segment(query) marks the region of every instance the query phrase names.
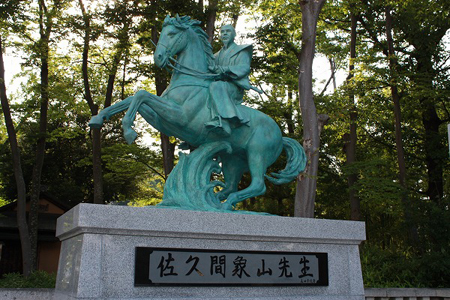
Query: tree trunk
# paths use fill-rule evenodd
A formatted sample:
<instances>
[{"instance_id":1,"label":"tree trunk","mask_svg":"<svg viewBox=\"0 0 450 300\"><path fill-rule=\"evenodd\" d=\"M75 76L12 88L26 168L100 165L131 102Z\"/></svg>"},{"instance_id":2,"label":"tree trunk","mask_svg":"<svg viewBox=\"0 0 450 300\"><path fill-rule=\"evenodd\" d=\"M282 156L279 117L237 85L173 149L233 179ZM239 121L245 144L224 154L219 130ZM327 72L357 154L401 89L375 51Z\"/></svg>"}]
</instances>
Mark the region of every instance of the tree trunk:
<instances>
[{"instance_id":1,"label":"tree trunk","mask_svg":"<svg viewBox=\"0 0 450 300\"><path fill-rule=\"evenodd\" d=\"M304 135L303 145L308 159L308 163L304 172L298 176L295 200L295 209L294 216L314 218L314 205L316 192L320 139L319 133L321 124L320 125L314 101L312 87L312 68L315 49L316 32L318 17L321 10L326 0L307 0L299 2L302 12L302 47L300 55L299 70L299 95L300 107L302 115Z\"/></svg>"},{"instance_id":2,"label":"tree trunk","mask_svg":"<svg viewBox=\"0 0 450 300\"><path fill-rule=\"evenodd\" d=\"M357 111L353 89L350 89L349 99L351 107L349 115L350 117L350 133L346 136L345 143L345 149L347 161L346 162L347 166L351 166L356 160L357 132ZM360 200L357 196L353 187L357 180L357 175L355 172L351 172L347 178L349 189L349 193L351 213L351 220L360 220L361 213L360 210ZM356 57L356 52L357 18L353 12L351 12L351 30L350 53L349 74L346 81L350 84L354 75L354 61Z\"/></svg>"},{"instance_id":3,"label":"tree trunk","mask_svg":"<svg viewBox=\"0 0 450 300\"><path fill-rule=\"evenodd\" d=\"M6 93L5 78L4 73L5 75L3 56L2 38L0 36L0 98L10 145L12 154L14 175L15 177L17 192L17 220L21 245L22 254L23 272L24 276L28 276L32 273L31 248L30 238L26 216L26 186L21 165L20 150L18 145L17 138L12 119L9 105Z\"/></svg>"},{"instance_id":4,"label":"tree trunk","mask_svg":"<svg viewBox=\"0 0 450 300\"><path fill-rule=\"evenodd\" d=\"M48 64L49 56L49 40L53 23L47 19L49 18L45 1L41 0L39 3L39 12L40 16L39 20L40 36L39 45L41 65L40 76L41 76L40 85L41 100L40 101L39 134L36 150L35 162L33 168L31 182L30 197L29 225L31 249L31 261L33 270L37 270L37 252L38 230L38 210L41 186L41 178L44 161L46 141L48 117L48 109L49 93L48 89L49 85L49 68Z\"/></svg>"},{"instance_id":5,"label":"tree trunk","mask_svg":"<svg viewBox=\"0 0 450 300\"><path fill-rule=\"evenodd\" d=\"M394 106L395 130L395 136L397 155L399 174L399 182L403 190L401 198L407 226L409 232L408 236L411 241L415 243L418 241L417 229L412 219L412 208L408 198L408 193L406 169L406 165L403 144L401 126L401 115L400 96L398 92L397 81L398 83L398 62L395 56L392 34L392 24L393 22L389 6L387 6L385 10L386 14L386 34L389 58L390 76L390 85L391 95Z\"/></svg>"},{"instance_id":6,"label":"tree trunk","mask_svg":"<svg viewBox=\"0 0 450 300\"><path fill-rule=\"evenodd\" d=\"M163 161L164 173L166 180L167 178L174 167L174 163L175 143L170 143L170 137L161 132L160 134L161 142L161 148L163 156Z\"/></svg>"},{"instance_id":7,"label":"tree trunk","mask_svg":"<svg viewBox=\"0 0 450 300\"><path fill-rule=\"evenodd\" d=\"M95 104L92 98L88 74L88 60L90 45L90 34L91 36L90 17L86 11L82 0L79 0L80 9L81 9L84 22L84 39L82 59L82 71L84 87L84 97L89 106L92 116L97 115L98 113L98 105ZM98 204L104 204L103 187L102 167L101 162L101 129L95 128L92 129L93 173L94 195L93 203Z\"/></svg>"},{"instance_id":8,"label":"tree trunk","mask_svg":"<svg viewBox=\"0 0 450 300\"><path fill-rule=\"evenodd\" d=\"M399 181L402 187L406 190L406 168L403 145L402 139L401 124L401 116L400 97L398 92L397 83L398 79L397 68L397 62L394 51L392 35L392 18L390 12L390 8L386 6L386 33L388 48L389 57L390 77L390 84L391 96L393 101L394 107L395 129L395 138L396 142L397 156L399 171Z\"/></svg>"},{"instance_id":9,"label":"tree trunk","mask_svg":"<svg viewBox=\"0 0 450 300\"><path fill-rule=\"evenodd\" d=\"M101 128L92 128L92 140L93 162L93 182L94 186L93 203L98 204L104 204L103 183L102 167L101 156Z\"/></svg>"},{"instance_id":10,"label":"tree trunk","mask_svg":"<svg viewBox=\"0 0 450 300\"><path fill-rule=\"evenodd\" d=\"M128 57L129 53L126 53L125 56L124 61L122 74L121 91L121 100L124 100L126 98L125 95L126 77L126 69L128 61Z\"/></svg>"},{"instance_id":11,"label":"tree trunk","mask_svg":"<svg viewBox=\"0 0 450 300\"><path fill-rule=\"evenodd\" d=\"M330 67L332 80L333 86L333 91L335 92L337 88L336 77L336 64L333 58L329 58Z\"/></svg>"},{"instance_id":12,"label":"tree trunk","mask_svg":"<svg viewBox=\"0 0 450 300\"><path fill-rule=\"evenodd\" d=\"M112 98L114 85L117 69L117 66L116 68L113 67L112 73L108 75L107 90L105 95L105 99L104 108L106 108L110 106L112 102Z\"/></svg>"},{"instance_id":13,"label":"tree trunk","mask_svg":"<svg viewBox=\"0 0 450 300\"><path fill-rule=\"evenodd\" d=\"M295 126L293 118L293 94L292 89L291 89L288 87L287 97L288 103L287 109L285 110L283 114L286 120L288 132L291 135L293 135L295 131Z\"/></svg>"},{"instance_id":14,"label":"tree trunk","mask_svg":"<svg viewBox=\"0 0 450 300\"><path fill-rule=\"evenodd\" d=\"M425 130L425 144L426 160L428 179L428 185L427 194L430 199L439 205L443 195L443 171L444 159L440 155L436 153L436 149L443 149L440 139L439 128L442 122L437 114L435 106L431 103L430 99L424 99L421 101L423 106L422 119Z\"/></svg>"},{"instance_id":15,"label":"tree trunk","mask_svg":"<svg viewBox=\"0 0 450 300\"><path fill-rule=\"evenodd\" d=\"M428 187L426 193L429 198L439 205L444 193L443 172L444 162L447 154L441 142L441 137L439 132L439 128L442 122L437 113L433 98L429 92L421 92L419 100L422 108L422 120L425 132L424 139L425 161L427 169ZM417 87L422 91L431 91L434 89L433 82L434 70L431 56L428 49L422 49L416 46L417 56L417 73L412 79Z\"/></svg>"},{"instance_id":16,"label":"tree trunk","mask_svg":"<svg viewBox=\"0 0 450 300\"><path fill-rule=\"evenodd\" d=\"M107 88L105 96L104 108L108 107L112 104L112 100L114 85L118 69L119 64L125 51L125 40L123 40L123 39L124 34L119 41L118 49L113 58L113 64L110 73L108 77ZM126 23L123 30L127 30L128 26Z\"/></svg>"},{"instance_id":17,"label":"tree trunk","mask_svg":"<svg viewBox=\"0 0 450 300\"><path fill-rule=\"evenodd\" d=\"M330 83L333 82L334 89L333 92L336 90L335 71L336 72L335 68L335 64L333 60L334 59L329 59L330 65L331 74L329 78L324 87L319 95L320 95L321 98L325 93Z\"/></svg>"},{"instance_id":18,"label":"tree trunk","mask_svg":"<svg viewBox=\"0 0 450 300\"><path fill-rule=\"evenodd\" d=\"M99 128L92 129L93 137L92 135L93 151L93 166L94 188L94 204L104 204L105 202L103 191L102 167L101 164L101 129ZM112 70L108 76L107 90L105 96L104 109L110 106L112 102L113 90L119 62L122 55L122 50L118 50L120 51L114 55Z\"/></svg>"},{"instance_id":19,"label":"tree trunk","mask_svg":"<svg viewBox=\"0 0 450 300\"><path fill-rule=\"evenodd\" d=\"M207 34L209 38L208 39L210 43L212 42L214 38L215 24L217 14L218 6L218 0L211 0L209 3L207 11L206 31Z\"/></svg>"}]
</instances>

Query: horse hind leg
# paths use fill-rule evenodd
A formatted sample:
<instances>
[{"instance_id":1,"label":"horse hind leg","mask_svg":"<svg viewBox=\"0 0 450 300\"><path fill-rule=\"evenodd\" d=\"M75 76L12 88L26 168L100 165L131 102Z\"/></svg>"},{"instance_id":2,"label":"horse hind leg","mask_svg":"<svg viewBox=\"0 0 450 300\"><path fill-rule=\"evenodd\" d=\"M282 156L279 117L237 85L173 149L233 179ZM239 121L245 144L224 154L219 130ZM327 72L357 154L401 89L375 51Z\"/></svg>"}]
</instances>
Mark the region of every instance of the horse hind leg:
<instances>
[{"instance_id":1,"label":"horse hind leg","mask_svg":"<svg viewBox=\"0 0 450 300\"><path fill-rule=\"evenodd\" d=\"M227 199L223 204L223 208L227 210L232 210L236 204L249 198L258 196L264 194L266 190L266 187L264 181L264 174L266 173L267 167L264 161L263 155L259 154L248 155L248 165L252 180L250 185L246 188L240 191L235 192L230 194Z\"/></svg>"},{"instance_id":2,"label":"horse hind leg","mask_svg":"<svg viewBox=\"0 0 450 300\"><path fill-rule=\"evenodd\" d=\"M278 143L281 141L281 134L278 127L262 126L264 127L258 127L248 142L246 151L249 171L251 176L251 183L247 188L230 194L227 199L223 204L223 208L231 210L236 204L249 198L259 196L264 194L266 190L265 181L264 183L266 170L278 157L282 150L282 144Z\"/></svg>"},{"instance_id":3,"label":"horse hind leg","mask_svg":"<svg viewBox=\"0 0 450 300\"><path fill-rule=\"evenodd\" d=\"M221 155L222 167L222 171L224 176L225 186L218 194L218 198L221 200L225 200L230 194L237 191L239 183L241 179L244 172L247 171L247 162L245 159L238 156L226 155Z\"/></svg>"}]
</instances>

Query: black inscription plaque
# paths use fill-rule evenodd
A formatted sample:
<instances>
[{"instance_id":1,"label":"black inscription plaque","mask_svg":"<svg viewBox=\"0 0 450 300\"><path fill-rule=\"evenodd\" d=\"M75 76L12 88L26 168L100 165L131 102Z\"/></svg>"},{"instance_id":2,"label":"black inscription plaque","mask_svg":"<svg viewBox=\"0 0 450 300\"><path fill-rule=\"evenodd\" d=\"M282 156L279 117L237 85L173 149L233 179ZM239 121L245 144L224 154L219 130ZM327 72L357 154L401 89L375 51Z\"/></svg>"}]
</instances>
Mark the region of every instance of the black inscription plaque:
<instances>
[{"instance_id":1,"label":"black inscription plaque","mask_svg":"<svg viewBox=\"0 0 450 300\"><path fill-rule=\"evenodd\" d=\"M283 252L228 251L212 250L178 249L136 247L135 268L135 286L176 285L280 285L315 286L328 286L328 258L327 253Z\"/></svg>"}]
</instances>

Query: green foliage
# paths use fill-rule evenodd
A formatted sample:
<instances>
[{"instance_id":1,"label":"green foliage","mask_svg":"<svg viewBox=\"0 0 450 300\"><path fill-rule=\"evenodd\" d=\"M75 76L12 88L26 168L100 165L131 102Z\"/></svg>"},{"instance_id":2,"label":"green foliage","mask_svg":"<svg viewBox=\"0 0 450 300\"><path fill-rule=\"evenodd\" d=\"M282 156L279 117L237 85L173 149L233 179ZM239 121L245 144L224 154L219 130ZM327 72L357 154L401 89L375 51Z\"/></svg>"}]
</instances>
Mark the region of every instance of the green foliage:
<instances>
[{"instance_id":1,"label":"green foliage","mask_svg":"<svg viewBox=\"0 0 450 300\"><path fill-rule=\"evenodd\" d=\"M159 176L155 176L143 181L141 181L138 186L141 192L140 195L136 195L127 205L140 207L149 206L153 206L161 202L163 197L164 182Z\"/></svg>"},{"instance_id":2,"label":"green foliage","mask_svg":"<svg viewBox=\"0 0 450 300\"><path fill-rule=\"evenodd\" d=\"M361 259L363 278L365 287L378 288L386 288L390 287L403 288L413 288L428 287L427 282L421 281L419 272L426 273L430 271L428 267L420 265L420 261L416 258L409 257L408 253L398 252L388 249L389 250L384 250L377 247L371 247L366 245L362 248L361 255Z\"/></svg>"},{"instance_id":3,"label":"green foliage","mask_svg":"<svg viewBox=\"0 0 450 300\"><path fill-rule=\"evenodd\" d=\"M315 100L318 113L327 113L331 119L322 132L315 212L318 218L350 219L349 191L354 191L361 203L361 219L366 222L367 240L361 250L364 280L367 287L448 287L450 275L450 214L449 210L450 176L445 123L449 121L450 55L448 42L450 23L450 2L425 0L383 1L329 0L320 14L316 50L348 73L350 29L350 11L357 15L357 56L354 62L353 78L331 94L316 95ZM55 24L50 42L49 79L49 116L46 154L41 184L58 199L66 199L69 204L92 201L92 145L88 124L91 112L85 101L81 64L85 29L78 3L63 0L61 13L53 18ZM93 101L102 108L110 75L115 74L112 102L116 102L142 88L155 93L155 74L165 82L169 73L157 70L150 59L154 49L149 40L161 30L163 15L188 14L205 22L209 6L201 7L198 1L103 2L93 6L91 1L84 0L91 23L88 74ZM301 115L298 105L298 59L301 48L301 12L297 1L265 0L218 1L217 25L236 21L242 11L248 9L253 16L255 27L248 35L254 42L252 83L266 91L262 96L248 92L245 103L271 116L287 136L302 141ZM25 180L29 185L39 129L40 73L37 8L28 1L7 0L0 3L0 33L7 47L25 58L21 75L26 79L17 91L9 91L21 154ZM162 199L164 180L161 153L157 134L150 151L142 144L127 146L122 138L121 119L118 115L107 123L102 138L102 154L105 198L107 202L120 201L136 206L154 205ZM393 108L390 86L393 81L389 67L386 41L385 4L392 8L395 58L398 63L396 83L401 99L403 145L405 152L407 175L406 189L399 184ZM293 217L296 183L280 186L267 183L266 195L244 201L238 208ZM2 119L0 126L0 205L14 201L16 195L11 156ZM357 162L349 166L346 162L345 147L353 104L357 111ZM440 180L443 184L443 194L431 200L429 194ZM9 274L1 282L22 282L23 278L17 274ZM283 155L267 172L284 169ZM349 189L347 180L349 174L355 174L359 181ZM406 221L404 195L410 207L411 220ZM252 179L245 174L239 188L247 187ZM437 118L433 129L427 122L435 114ZM322 90L324 82L314 82L315 90ZM434 165L437 178L430 175ZM22 283L10 287L24 287Z\"/></svg>"},{"instance_id":4,"label":"green foliage","mask_svg":"<svg viewBox=\"0 0 450 300\"><path fill-rule=\"evenodd\" d=\"M361 260L364 283L366 287L379 288L395 287L398 288L417 288L432 287L445 288L449 286L449 274L450 261L449 248L438 251L428 251L424 253L418 253L414 247L402 248L395 247L389 248L385 248L367 243L361 248Z\"/></svg>"},{"instance_id":5,"label":"green foliage","mask_svg":"<svg viewBox=\"0 0 450 300\"><path fill-rule=\"evenodd\" d=\"M0 207L1 207L8 204L10 202L5 199L1 197L0 198Z\"/></svg>"},{"instance_id":6,"label":"green foliage","mask_svg":"<svg viewBox=\"0 0 450 300\"><path fill-rule=\"evenodd\" d=\"M155 178L154 167L150 168L151 165L156 165L155 162L158 158L155 153L146 148L134 144L130 145L124 144L117 144L103 148L102 159L105 165L104 174L105 195L107 199L112 199L109 201L136 201L139 199L154 199L161 195L160 186L160 182L155 182ZM151 191L148 190L152 187Z\"/></svg>"},{"instance_id":7,"label":"green foliage","mask_svg":"<svg viewBox=\"0 0 450 300\"><path fill-rule=\"evenodd\" d=\"M50 274L44 271L34 271L29 277L25 277L18 273L14 273L4 274L0 281L0 288L54 288L56 281L56 274Z\"/></svg>"},{"instance_id":8,"label":"green foliage","mask_svg":"<svg viewBox=\"0 0 450 300\"><path fill-rule=\"evenodd\" d=\"M366 217L367 235L367 240L361 248L361 258L364 282L366 287L448 287L450 283L450 242L448 235L450 228L448 208L448 201L443 200L440 207L431 201L423 201L415 202L415 210L414 220L417 231L417 241L411 241L407 235L408 229L401 213L400 204L392 203L391 207L384 206L384 211L374 212ZM376 215L380 219L373 219Z\"/></svg>"}]
</instances>

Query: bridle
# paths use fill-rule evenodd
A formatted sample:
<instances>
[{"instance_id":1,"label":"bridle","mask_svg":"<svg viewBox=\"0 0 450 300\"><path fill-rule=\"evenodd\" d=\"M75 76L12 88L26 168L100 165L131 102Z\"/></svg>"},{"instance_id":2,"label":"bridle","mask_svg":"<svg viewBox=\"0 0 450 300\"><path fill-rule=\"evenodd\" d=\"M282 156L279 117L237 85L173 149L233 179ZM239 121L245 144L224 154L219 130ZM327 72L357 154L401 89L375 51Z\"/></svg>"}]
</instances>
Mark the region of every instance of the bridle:
<instances>
[{"instance_id":1,"label":"bridle","mask_svg":"<svg viewBox=\"0 0 450 300\"><path fill-rule=\"evenodd\" d=\"M217 78L217 74L214 74L202 72L188 67L182 64L176 60L170 52L170 48L162 43L158 42L158 43L166 49L165 53L167 56L169 60L167 64L169 67L183 74L203 79L209 79L213 80L213 79ZM180 35L176 41L174 45L175 47L180 42L182 35ZM152 41L154 40L150 39L151 43L155 46L156 49L157 45ZM172 64L171 61L175 63L175 65ZM182 68L178 68L177 65L180 67Z\"/></svg>"}]
</instances>

